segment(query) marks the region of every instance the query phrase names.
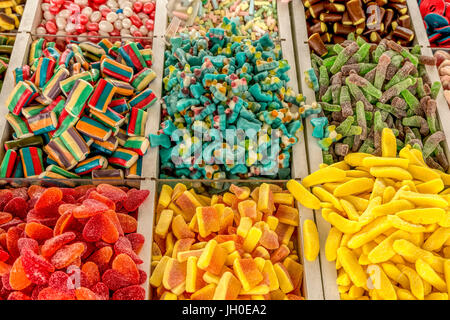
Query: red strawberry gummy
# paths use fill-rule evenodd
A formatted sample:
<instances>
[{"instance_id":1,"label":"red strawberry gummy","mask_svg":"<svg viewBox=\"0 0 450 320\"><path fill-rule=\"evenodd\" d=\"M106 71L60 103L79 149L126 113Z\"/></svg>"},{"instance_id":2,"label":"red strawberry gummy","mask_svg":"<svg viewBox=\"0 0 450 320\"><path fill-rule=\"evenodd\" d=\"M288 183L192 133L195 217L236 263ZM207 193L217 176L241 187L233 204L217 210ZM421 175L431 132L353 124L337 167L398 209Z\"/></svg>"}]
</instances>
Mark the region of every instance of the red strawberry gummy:
<instances>
[{"instance_id":1,"label":"red strawberry gummy","mask_svg":"<svg viewBox=\"0 0 450 320\"><path fill-rule=\"evenodd\" d=\"M76 198L74 199L78 199L85 195L88 190L90 189L94 189L97 188L93 185L82 185L77 187L76 187L72 190L74 190L74 194L72 195Z\"/></svg>"},{"instance_id":2,"label":"red strawberry gummy","mask_svg":"<svg viewBox=\"0 0 450 320\"><path fill-rule=\"evenodd\" d=\"M60 291L60 290L49 287L48 287L41 290L38 295L38 300L73 300L75 299L75 295L67 292Z\"/></svg>"},{"instance_id":3,"label":"red strawberry gummy","mask_svg":"<svg viewBox=\"0 0 450 320\"><path fill-rule=\"evenodd\" d=\"M120 221L120 224L124 233L131 233L136 232L137 228L137 220L131 216L127 214L121 213L117 213L118 220Z\"/></svg>"},{"instance_id":4,"label":"red strawberry gummy","mask_svg":"<svg viewBox=\"0 0 450 320\"><path fill-rule=\"evenodd\" d=\"M130 189L127 193L127 201L123 202L123 205L125 209L129 212L131 212L139 208L139 207L145 200L148 196L150 192L148 190L144 190Z\"/></svg>"},{"instance_id":5,"label":"red strawberry gummy","mask_svg":"<svg viewBox=\"0 0 450 320\"><path fill-rule=\"evenodd\" d=\"M111 269L107 269L103 274L102 277L102 281L110 290L115 291L117 290L134 284L121 273L119 271Z\"/></svg>"},{"instance_id":6,"label":"red strawberry gummy","mask_svg":"<svg viewBox=\"0 0 450 320\"><path fill-rule=\"evenodd\" d=\"M99 184L96 189L97 189L97 192L110 199L114 202L117 203L115 202L123 201L127 199L127 193L120 189L111 185L107 184Z\"/></svg>"},{"instance_id":7,"label":"red strawberry gummy","mask_svg":"<svg viewBox=\"0 0 450 320\"><path fill-rule=\"evenodd\" d=\"M126 254L137 264L142 264L143 260L133 251L133 248L131 243L127 237L119 237L118 241L114 244L114 250L117 255L122 253Z\"/></svg>"},{"instance_id":8,"label":"red strawberry gummy","mask_svg":"<svg viewBox=\"0 0 450 320\"><path fill-rule=\"evenodd\" d=\"M25 199L23 200L28 200L29 198L28 193L28 189L25 187L20 187L22 188L17 188L9 190L12 192L13 196L13 198L19 197Z\"/></svg>"},{"instance_id":9,"label":"red strawberry gummy","mask_svg":"<svg viewBox=\"0 0 450 320\"><path fill-rule=\"evenodd\" d=\"M72 241L76 238L76 236L74 232L66 232L64 233L47 240L42 246L41 249L41 254L45 257L49 257L51 256L64 245Z\"/></svg>"},{"instance_id":10,"label":"red strawberry gummy","mask_svg":"<svg viewBox=\"0 0 450 320\"><path fill-rule=\"evenodd\" d=\"M114 201L103 195L94 190L88 194L88 199L93 199L103 203L111 210L115 210L115 205Z\"/></svg>"},{"instance_id":11,"label":"red strawberry gummy","mask_svg":"<svg viewBox=\"0 0 450 320\"><path fill-rule=\"evenodd\" d=\"M53 264L56 269L60 269L64 268L68 266L78 258L81 256L85 249L85 243L77 242L72 244L64 246L60 249L53 255L51 259L51 263Z\"/></svg>"},{"instance_id":12,"label":"red strawberry gummy","mask_svg":"<svg viewBox=\"0 0 450 320\"><path fill-rule=\"evenodd\" d=\"M62 191L59 188L53 187L46 189L40 196L34 207L38 212L41 211L45 211L44 212L54 205L54 204L60 202L62 199L63 195Z\"/></svg>"},{"instance_id":13,"label":"red strawberry gummy","mask_svg":"<svg viewBox=\"0 0 450 320\"><path fill-rule=\"evenodd\" d=\"M136 233L130 233L132 234L127 234L126 237L130 242L132 246L134 252L138 254L143 246L144 242L145 242L145 238L142 234Z\"/></svg>"},{"instance_id":14,"label":"red strawberry gummy","mask_svg":"<svg viewBox=\"0 0 450 320\"><path fill-rule=\"evenodd\" d=\"M23 254L23 250L26 249L28 249L32 251L37 254L39 253L39 245L37 241L33 239L29 238L20 238L18 241L18 247L20 254Z\"/></svg>"},{"instance_id":15,"label":"red strawberry gummy","mask_svg":"<svg viewBox=\"0 0 450 320\"><path fill-rule=\"evenodd\" d=\"M5 206L13 197L13 195L11 191L6 189L2 189L4 190L0 190L0 211L4 211L3 210Z\"/></svg>"},{"instance_id":16,"label":"red strawberry gummy","mask_svg":"<svg viewBox=\"0 0 450 320\"><path fill-rule=\"evenodd\" d=\"M11 292L8 297L8 300L31 300L31 298L27 295L19 291L13 291L15 292Z\"/></svg>"},{"instance_id":17,"label":"red strawberry gummy","mask_svg":"<svg viewBox=\"0 0 450 320\"><path fill-rule=\"evenodd\" d=\"M42 224L35 222L31 222L27 223L25 228L25 232L27 236L38 241L42 240L46 240L52 237L53 235L53 230L50 228Z\"/></svg>"},{"instance_id":18,"label":"red strawberry gummy","mask_svg":"<svg viewBox=\"0 0 450 320\"><path fill-rule=\"evenodd\" d=\"M141 286L137 285L133 285L133 286L126 287L118 290L114 292L113 296L113 300L144 300L145 298L145 291Z\"/></svg>"},{"instance_id":19,"label":"red strawberry gummy","mask_svg":"<svg viewBox=\"0 0 450 320\"><path fill-rule=\"evenodd\" d=\"M26 218L28 209L28 204L26 200L20 197L16 197L12 199L5 205L3 211L11 213L14 216L24 219Z\"/></svg>"},{"instance_id":20,"label":"red strawberry gummy","mask_svg":"<svg viewBox=\"0 0 450 320\"><path fill-rule=\"evenodd\" d=\"M73 213L75 218L88 218L106 211L110 208L106 205L104 203L94 199L87 199L83 201L82 205L79 206L73 209Z\"/></svg>"},{"instance_id":21,"label":"red strawberry gummy","mask_svg":"<svg viewBox=\"0 0 450 320\"><path fill-rule=\"evenodd\" d=\"M4 251L0 246L0 261L3 262L7 261L8 260L10 256L9 256L8 252Z\"/></svg>"},{"instance_id":22,"label":"red strawberry gummy","mask_svg":"<svg viewBox=\"0 0 450 320\"><path fill-rule=\"evenodd\" d=\"M96 293L98 301L99 300L109 300L109 290L107 286L102 282L98 282L97 284L90 288L94 293Z\"/></svg>"},{"instance_id":23,"label":"red strawberry gummy","mask_svg":"<svg viewBox=\"0 0 450 320\"><path fill-rule=\"evenodd\" d=\"M12 220L12 215L10 213L6 212L0 212L0 225L2 225Z\"/></svg>"},{"instance_id":24,"label":"red strawberry gummy","mask_svg":"<svg viewBox=\"0 0 450 320\"><path fill-rule=\"evenodd\" d=\"M41 285L46 284L50 277L50 273L54 272L55 269L54 266L41 256L36 254L32 250L28 249L24 249L22 252L22 261L24 270L26 274L30 281L36 284Z\"/></svg>"},{"instance_id":25,"label":"red strawberry gummy","mask_svg":"<svg viewBox=\"0 0 450 320\"><path fill-rule=\"evenodd\" d=\"M62 271L55 271L50 277L48 281L48 286L63 292L67 291L71 293L73 293L74 288L75 290L75 285L69 275Z\"/></svg>"},{"instance_id":26,"label":"red strawberry gummy","mask_svg":"<svg viewBox=\"0 0 450 320\"><path fill-rule=\"evenodd\" d=\"M86 241L95 242L100 240L100 239L108 243L112 243L116 242L119 236L118 230L114 225L112 221L106 216L102 214L99 214L92 217L86 224L83 230L83 237Z\"/></svg>"}]
</instances>

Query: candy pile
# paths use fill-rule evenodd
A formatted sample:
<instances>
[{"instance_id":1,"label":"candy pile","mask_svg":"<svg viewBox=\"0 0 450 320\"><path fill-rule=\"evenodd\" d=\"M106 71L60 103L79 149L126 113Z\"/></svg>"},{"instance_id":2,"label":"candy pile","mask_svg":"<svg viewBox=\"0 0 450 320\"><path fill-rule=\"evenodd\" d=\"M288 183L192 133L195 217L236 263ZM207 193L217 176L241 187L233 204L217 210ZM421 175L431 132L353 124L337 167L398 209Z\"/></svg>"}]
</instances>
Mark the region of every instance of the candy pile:
<instances>
[{"instance_id":1,"label":"candy pile","mask_svg":"<svg viewBox=\"0 0 450 320\"><path fill-rule=\"evenodd\" d=\"M446 10L449 8L450 2L446 0L418 0L420 12L421 13L431 46L436 47L450 47L450 39L449 35L450 25L449 18L450 20L450 10Z\"/></svg>"},{"instance_id":2,"label":"candy pile","mask_svg":"<svg viewBox=\"0 0 450 320\"><path fill-rule=\"evenodd\" d=\"M35 185L28 188L4 189L0 191L0 299L17 300L110 300L145 300L145 290L139 285L148 281L146 272L138 269L137 265L144 263L138 255L145 240L143 235L136 233L137 225L137 210L149 194L147 190L120 188L105 184L96 186L88 185L72 188L45 188Z\"/></svg>"},{"instance_id":3,"label":"candy pile","mask_svg":"<svg viewBox=\"0 0 450 320\"><path fill-rule=\"evenodd\" d=\"M242 36L227 36L222 28L211 28L205 37L190 40L186 35L171 38L171 49L166 51L163 106L162 114L164 118L159 135L150 135L151 146L161 146L161 177L213 178L263 176L278 177L282 178L290 176L290 149L298 140L297 134L302 127L301 118L321 110L303 105L303 95L294 93L292 89L287 87L289 63L281 58L281 47L274 44L267 33L258 40L252 41ZM233 140L237 134L237 129L243 130L244 134L256 133L253 138L247 139L244 144L221 143L221 139L227 136L226 130L234 131ZM246 160L241 162L237 161L241 154ZM206 133L198 138L195 132ZM191 155L192 149L197 153L199 157ZM182 128L186 132L182 135L178 135ZM270 137L276 137L271 144Z\"/></svg>"},{"instance_id":4,"label":"candy pile","mask_svg":"<svg viewBox=\"0 0 450 320\"><path fill-rule=\"evenodd\" d=\"M20 0L16 1L12 0L8 0L6 1L2 1L0 16L0 32L7 32L18 29L22 15L23 15L24 7L26 0Z\"/></svg>"},{"instance_id":5,"label":"candy pile","mask_svg":"<svg viewBox=\"0 0 450 320\"><path fill-rule=\"evenodd\" d=\"M192 20L194 24L187 28L181 27L180 32L189 32L199 34L204 36L210 28L228 28L236 30L237 34L245 36L253 40L259 39L263 35L268 32L273 39L278 37L276 1L266 1L244 0L240 1L224 0L202 0L196 16L192 18L188 13L192 11L195 6L195 1L188 6L183 7L179 4L175 6L176 0L170 0L167 6L171 9L168 13L169 17L175 16L183 21Z\"/></svg>"},{"instance_id":6,"label":"candy pile","mask_svg":"<svg viewBox=\"0 0 450 320\"><path fill-rule=\"evenodd\" d=\"M405 46L409 46L414 38L414 33L411 26L411 19L409 15L406 0L392 1L385 0L375 1L346 0L337 2L333 1L307 0L302 0L306 10L307 27L310 47L320 55L324 54L324 43L342 43L350 33L363 36L367 41L378 43L382 39L393 40Z\"/></svg>"},{"instance_id":7,"label":"candy pile","mask_svg":"<svg viewBox=\"0 0 450 320\"><path fill-rule=\"evenodd\" d=\"M2 35L0 35L0 89L1 89L8 65L13 48L15 40L15 37L11 37Z\"/></svg>"},{"instance_id":8,"label":"candy pile","mask_svg":"<svg viewBox=\"0 0 450 320\"><path fill-rule=\"evenodd\" d=\"M98 42L103 37L117 36L152 37L153 33L155 16L155 2L146 0L145 1L127 0L73 0L44 0L41 5L43 20L36 30L37 35L49 34L61 36L80 35L74 40ZM146 39L144 44L151 44L151 39ZM75 39L68 37L67 42ZM100 38L96 38L92 36L100 36Z\"/></svg>"},{"instance_id":9,"label":"candy pile","mask_svg":"<svg viewBox=\"0 0 450 320\"><path fill-rule=\"evenodd\" d=\"M436 61L436 66L437 66L444 92L444 95L450 107L450 54L446 51L441 50L437 50L434 54Z\"/></svg>"},{"instance_id":10,"label":"candy pile","mask_svg":"<svg viewBox=\"0 0 450 320\"><path fill-rule=\"evenodd\" d=\"M322 209L322 217L332 225L324 249L327 260L336 262L338 288L342 299L405 300L448 300L450 292L450 187L450 175L427 166L420 151L408 145L401 149L397 155L397 147L395 137L390 129L384 128L382 134L382 157L364 153L348 154L343 161L329 166L323 164L320 169L302 180L302 184L292 181L297 187L290 190L298 201L308 208ZM307 190L312 187L312 194Z\"/></svg>"},{"instance_id":11,"label":"candy pile","mask_svg":"<svg viewBox=\"0 0 450 320\"><path fill-rule=\"evenodd\" d=\"M146 87L157 76L151 69L151 49L144 49L139 43L131 42L113 44L104 38L99 44L88 42L68 44L63 53L54 47L54 43L40 39L33 42L29 57L29 64L14 70L16 85L5 104L10 112L5 116L14 131L13 140L4 142L6 153L1 165L1 178L35 177L44 178L72 179L92 173L92 178L133 178L141 176L142 158L149 146L149 140L144 136L147 116L146 111L157 99L152 90Z\"/></svg>"},{"instance_id":12,"label":"candy pile","mask_svg":"<svg viewBox=\"0 0 450 320\"><path fill-rule=\"evenodd\" d=\"M232 300L236 299L267 300L297 300L302 299L302 289L303 267L300 263L296 247L296 237L299 220L299 211L294 206L294 197L277 185L263 183L252 191L247 187L240 187L232 184L229 191L221 195L201 195L179 183L173 189L168 185L163 185L157 205L156 225L154 234L152 267L154 267L150 280L151 286L155 288L153 299L178 300L184 299L199 300Z\"/></svg>"},{"instance_id":13,"label":"candy pile","mask_svg":"<svg viewBox=\"0 0 450 320\"><path fill-rule=\"evenodd\" d=\"M435 99L441 87L440 82L431 83L426 72L425 65L435 65L435 58L420 56L420 47L416 46L410 51L391 40L382 40L378 45L370 44L359 37L356 41L347 41L330 47L327 55L322 58L312 53L312 68L308 73L316 92L316 96L325 116L310 120L314 127L313 136L320 139L319 144L324 151L324 162L328 164L341 160L350 152L362 152L381 155L381 130L386 127L393 129L399 149L408 144L423 151L423 155L427 164L431 167L445 171L449 168L448 161L440 144L445 138L444 133L439 129L436 113L437 106Z\"/></svg>"}]
</instances>

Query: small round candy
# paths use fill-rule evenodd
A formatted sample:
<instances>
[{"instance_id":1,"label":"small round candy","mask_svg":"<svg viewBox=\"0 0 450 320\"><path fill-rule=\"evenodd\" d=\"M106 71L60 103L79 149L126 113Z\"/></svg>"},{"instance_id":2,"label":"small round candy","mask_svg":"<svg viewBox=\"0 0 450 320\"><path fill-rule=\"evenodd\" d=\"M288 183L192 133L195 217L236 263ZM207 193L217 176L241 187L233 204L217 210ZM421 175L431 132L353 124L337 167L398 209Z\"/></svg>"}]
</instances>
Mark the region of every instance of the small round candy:
<instances>
[{"instance_id":1,"label":"small round candy","mask_svg":"<svg viewBox=\"0 0 450 320\"><path fill-rule=\"evenodd\" d=\"M72 13L80 13L81 11L81 10L80 6L74 3L71 3L69 4L67 9Z\"/></svg>"},{"instance_id":2,"label":"small round candy","mask_svg":"<svg viewBox=\"0 0 450 320\"><path fill-rule=\"evenodd\" d=\"M102 15L99 11L95 11L91 14L90 18L91 22L96 22L96 23L100 21L102 17Z\"/></svg>"},{"instance_id":3,"label":"small round candy","mask_svg":"<svg viewBox=\"0 0 450 320\"><path fill-rule=\"evenodd\" d=\"M55 20L57 26L59 30L63 30L67 24L67 23L66 19L65 19L61 17L57 17Z\"/></svg>"},{"instance_id":4,"label":"small round candy","mask_svg":"<svg viewBox=\"0 0 450 320\"><path fill-rule=\"evenodd\" d=\"M114 27L113 26L110 22L103 20L101 22L100 20L99 26L99 30L106 32L110 32L113 31Z\"/></svg>"},{"instance_id":5,"label":"small round candy","mask_svg":"<svg viewBox=\"0 0 450 320\"><path fill-rule=\"evenodd\" d=\"M129 29L131 27L132 23L130 19L126 18L125 17L122 21L123 28L125 29Z\"/></svg>"},{"instance_id":6,"label":"small round candy","mask_svg":"<svg viewBox=\"0 0 450 320\"><path fill-rule=\"evenodd\" d=\"M94 4L101 5L106 3L106 0L91 0Z\"/></svg>"},{"instance_id":7,"label":"small round candy","mask_svg":"<svg viewBox=\"0 0 450 320\"><path fill-rule=\"evenodd\" d=\"M50 6L48 10L48 12L54 15L58 14L59 10L60 12L60 7L54 6Z\"/></svg>"},{"instance_id":8,"label":"small round candy","mask_svg":"<svg viewBox=\"0 0 450 320\"><path fill-rule=\"evenodd\" d=\"M143 12L147 14L149 14L155 10L155 4L152 2L148 2L143 5Z\"/></svg>"},{"instance_id":9,"label":"small round candy","mask_svg":"<svg viewBox=\"0 0 450 320\"><path fill-rule=\"evenodd\" d=\"M145 26L149 31L153 31L154 29L154 24L153 20L150 19L145 22Z\"/></svg>"},{"instance_id":10,"label":"small round candy","mask_svg":"<svg viewBox=\"0 0 450 320\"><path fill-rule=\"evenodd\" d=\"M129 17L129 18L133 24L134 25L139 28L140 27L144 24L142 23L141 19L136 15L134 14Z\"/></svg>"},{"instance_id":11,"label":"small round candy","mask_svg":"<svg viewBox=\"0 0 450 320\"><path fill-rule=\"evenodd\" d=\"M141 26L139 29L139 30L145 37L148 33L148 30L145 26Z\"/></svg>"},{"instance_id":12,"label":"small round candy","mask_svg":"<svg viewBox=\"0 0 450 320\"><path fill-rule=\"evenodd\" d=\"M56 33L58 30L57 26L54 20L50 20L46 22L45 27L48 33L51 34L56 34Z\"/></svg>"},{"instance_id":13,"label":"small round candy","mask_svg":"<svg viewBox=\"0 0 450 320\"><path fill-rule=\"evenodd\" d=\"M49 2L52 4L58 6L62 6L64 4L64 0L53 0Z\"/></svg>"},{"instance_id":14,"label":"small round candy","mask_svg":"<svg viewBox=\"0 0 450 320\"><path fill-rule=\"evenodd\" d=\"M106 16L106 20L111 23L114 23L118 18L117 14L114 12L109 12Z\"/></svg>"},{"instance_id":15,"label":"small round candy","mask_svg":"<svg viewBox=\"0 0 450 320\"><path fill-rule=\"evenodd\" d=\"M41 6L41 10L44 11L48 11L50 7L50 4L48 3L42 3Z\"/></svg>"},{"instance_id":16,"label":"small round candy","mask_svg":"<svg viewBox=\"0 0 450 320\"><path fill-rule=\"evenodd\" d=\"M85 15L84 14L80 14L79 17L79 23L81 23L83 25L87 24L89 22L89 18Z\"/></svg>"},{"instance_id":17,"label":"small round candy","mask_svg":"<svg viewBox=\"0 0 450 320\"><path fill-rule=\"evenodd\" d=\"M56 15L67 20L70 16L70 14L69 10L65 9L62 10Z\"/></svg>"},{"instance_id":18,"label":"small round candy","mask_svg":"<svg viewBox=\"0 0 450 320\"><path fill-rule=\"evenodd\" d=\"M149 16L153 21L155 18L155 11L152 11L149 15Z\"/></svg>"},{"instance_id":19,"label":"small round candy","mask_svg":"<svg viewBox=\"0 0 450 320\"><path fill-rule=\"evenodd\" d=\"M93 9L90 7L86 7L82 9L81 13L87 16L87 17L91 17L89 16L93 13Z\"/></svg>"},{"instance_id":20,"label":"small round candy","mask_svg":"<svg viewBox=\"0 0 450 320\"><path fill-rule=\"evenodd\" d=\"M93 31L97 31L99 30L99 26L98 23L90 22L86 24L86 29L91 32Z\"/></svg>"},{"instance_id":21,"label":"small round candy","mask_svg":"<svg viewBox=\"0 0 450 320\"><path fill-rule=\"evenodd\" d=\"M109 8L103 8L105 9L101 9L100 11L102 15L103 18L107 18L105 17L111 12L113 11Z\"/></svg>"},{"instance_id":22,"label":"small round candy","mask_svg":"<svg viewBox=\"0 0 450 320\"><path fill-rule=\"evenodd\" d=\"M46 30L45 27L41 26L39 26L40 27L37 27L36 32L39 36L40 35L46 34Z\"/></svg>"},{"instance_id":23,"label":"small round candy","mask_svg":"<svg viewBox=\"0 0 450 320\"><path fill-rule=\"evenodd\" d=\"M129 7L125 7L123 10L123 12L124 16L129 17L131 17L133 14L133 12L131 8Z\"/></svg>"},{"instance_id":24,"label":"small round candy","mask_svg":"<svg viewBox=\"0 0 450 320\"><path fill-rule=\"evenodd\" d=\"M138 13L142 11L143 7L143 6L142 2L138 1L137 1L133 3L133 9L135 13Z\"/></svg>"},{"instance_id":25,"label":"small round candy","mask_svg":"<svg viewBox=\"0 0 450 320\"><path fill-rule=\"evenodd\" d=\"M129 31L131 34L134 33L134 32L140 30L134 25L132 25L129 30Z\"/></svg>"},{"instance_id":26,"label":"small round candy","mask_svg":"<svg viewBox=\"0 0 450 320\"><path fill-rule=\"evenodd\" d=\"M86 28L85 25L81 24L76 24L75 28L76 32L80 34L86 32Z\"/></svg>"},{"instance_id":27,"label":"small round candy","mask_svg":"<svg viewBox=\"0 0 450 320\"><path fill-rule=\"evenodd\" d=\"M55 15L48 11L45 11L43 15L44 19L47 20L51 20L55 18Z\"/></svg>"},{"instance_id":28,"label":"small round candy","mask_svg":"<svg viewBox=\"0 0 450 320\"><path fill-rule=\"evenodd\" d=\"M119 20L123 20L125 17L123 13L123 10L122 12L118 12L119 10L115 13L117 13L118 17Z\"/></svg>"},{"instance_id":29,"label":"small round candy","mask_svg":"<svg viewBox=\"0 0 450 320\"><path fill-rule=\"evenodd\" d=\"M123 28L122 23L122 21L118 20L117 19L114 23L114 28L120 30Z\"/></svg>"},{"instance_id":30,"label":"small round candy","mask_svg":"<svg viewBox=\"0 0 450 320\"><path fill-rule=\"evenodd\" d=\"M88 5L88 1L86 0L74 0L75 4L82 6L84 6Z\"/></svg>"},{"instance_id":31,"label":"small round candy","mask_svg":"<svg viewBox=\"0 0 450 320\"><path fill-rule=\"evenodd\" d=\"M67 33L71 33L75 32L75 29L76 27L74 23L69 22L69 24L68 22L65 28L65 30Z\"/></svg>"}]
</instances>

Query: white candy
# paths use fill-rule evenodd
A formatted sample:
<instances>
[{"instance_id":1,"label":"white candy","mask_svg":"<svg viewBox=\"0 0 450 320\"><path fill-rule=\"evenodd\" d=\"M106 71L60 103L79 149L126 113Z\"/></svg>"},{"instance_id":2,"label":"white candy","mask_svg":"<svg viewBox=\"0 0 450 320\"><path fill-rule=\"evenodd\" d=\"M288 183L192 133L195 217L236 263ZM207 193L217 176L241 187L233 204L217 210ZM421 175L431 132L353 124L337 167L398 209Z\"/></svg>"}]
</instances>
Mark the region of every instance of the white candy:
<instances>
[{"instance_id":1,"label":"white candy","mask_svg":"<svg viewBox=\"0 0 450 320\"><path fill-rule=\"evenodd\" d=\"M131 35L128 30L124 29L123 28L120 32L121 36L126 36L130 37Z\"/></svg>"},{"instance_id":2,"label":"white candy","mask_svg":"<svg viewBox=\"0 0 450 320\"><path fill-rule=\"evenodd\" d=\"M55 20L56 24L58 28L58 29L62 30L66 27L67 23L66 19L65 19L61 17L57 17Z\"/></svg>"},{"instance_id":3,"label":"white candy","mask_svg":"<svg viewBox=\"0 0 450 320\"><path fill-rule=\"evenodd\" d=\"M125 29L129 29L131 27L132 23L130 19L126 18L125 17L122 21L123 28Z\"/></svg>"},{"instance_id":4,"label":"white candy","mask_svg":"<svg viewBox=\"0 0 450 320\"><path fill-rule=\"evenodd\" d=\"M127 17L129 17L133 15L133 10L129 7L125 7L123 10L123 14Z\"/></svg>"},{"instance_id":5,"label":"white candy","mask_svg":"<svg viewBox=\"0 0 450 320\"><path fill-rule=\"evenodd\" d=\"M122 20L126 17L122 14L124 13L118 13L118 19L120 20Z\"/></svg>"},{"instance_id":6,"label":"white candy","mask_svg":"<svg viewBox=\"0 0 450 320\"><path fill-rule=\"evenodd\" d=\"M114 23L115 30L116 29L121 30L123 28L122 23L120 20L116 20Z\"/></svg>"},{"instance_id":7,"label":"white candy","mask_svg":"<svg viewBox=\"0 0 450 320\"><path fill-rule=\"evenodd\" d=\"M143 21L145 20L143 19L148 19L148 15L142 12L138 13L137 16Z\"/></svg>"},{"instance_id":8,"label":"white candy","mask_svg":"<svg viewBox=\"0 0 450 320\"><path fill-rule=\"evenodd\" d=\"M85 15L89 18L93 12L93 9L90 7L86 7L82 9L81 13Z\"/></svg>"},{"instance_id":9,"label":"white candy","mask_svg":"<svg viewBox=\"0 0 450 320\"><path fill-rule=\"evenodd\" d=\"M114 23L118 18L117 14L114 12L109 12L106 16L106 20L111 23Z\"/></svg>"},{"instance_id":10,"label":"white candy","mask_svg":"<svg viewBox=\"0 0 450 320\"><path fill-rule=\"evenodd\" d=\"M140 27L139 30L144 36L148 34L148 30L144 25Z\"/></svg>"},{"instance_id":11,"label":"white candy","mask_svg":"<svg viewBox=\"0 0 450 320\"><path fill-rule=\"evenodd\" d=\"M109 33L107 32L105 32L101 30L98 31L100 32L98 32L100 36L104 37L108 37L109 35Z\"/></svg>"},{"instance_id":12,"label":"white candy","mask_svg":"<svg viewBox=\"0 0 450 320\"><path fill-rule=\"evenodd\" d=\"M102 31L108 32L112 32L114 28L112 24L110 22L103 20L101 21L100 21L99 25L99 29Z\"/></svg>"},{"instance_id":13,"label":"white candy","mask_svg":"<svg viewBox=\"0 0 450 320\"><path fill-rule=\"evenodd\" d=\"M99 11L95 11L91 14L90 18L91 22L99 22L101 20L102 16L101 12Z\"/></svg>"},{"instance_id":14,"label":"white candy","mask_svg":"<svg viewBox=\"0 0 450 320\"><path fill-rule=\"evenodd\" d=\"M43 27L39 27L36 29L36 33L39 35L42 35L47 33L45 28Z\"/></svg>"},{"instance_id":15,"label":"white candy","mask_svg":"<svg viewBox=\"0 0 450 320\"><path fill-rule=\"evenodd\" d=\"M83 33L78 36L78 41L82 42L87 41L87 33Z\"/></svg>"},{"instance_id":16,"label":"white candy","mask_svg":"<svg viewBox=\"0 0 450 320\"><path fill-rule=\"evenodd\" d=\"M100 5L99 7L99 11L110 8L106 5Z\"/></svg>"},{"instance_id":17,"label":"white candy","mask_svg":"<svg viewBox=\"0 0 450 320\"><path fill-rule=\"evenodd\" d=\"M56 36L65 36L66 34L67 33L63 30L58 30L56 34Z\"/></svg>"},{"instance_id":18,"label":"white candy","mask_svg":"<svg viewBox=\"0 0 450 320\"><path fill-rule=\"evenodd\" d=\"M55 16L48 11L45 11L43 15L44 19L47 20L51 20L55 18Z\"/></svg>"},{"instance_id":19,"label":"white candy","mask_svg":"<svg viewBox=\"0 0 450 320\"><path fill-rule=\"evenodd\" d=\"M42 3L41 6L42 11L48 11L50 7L50 4L48 3Z\"/></svg>"},{"instance_id":20,"label":"white candy","mask_svg":"<svg viewBox=\"0 0 450 320\"><path fill-rule=\"evenodd\" d=\"M81 6L85 6L88 5L88 0L74 0L74 3Z\"/></svg>"},{"instance_id":21,"label":"white candy","mask_svg":"<svg viewBox=\"0 0 450 320\"><path fill-rule=\"evenodd\" d=\"M118 7L118 3L114 0L108 0L106 3L106 5L110 8L114 8Z\"/></svg>"},{"instance_id":22,"label":"white candy","mask_svg":"<svg viewBox=\"0 0 450 320\"><path fill-rule=\"evenodd\" d=\"M75 24L74 24L70 22L66 24L65 30L68 34L69 33L75 32L75 28L76 28Z\"/></svg>"},{"instance_id":23,"label":"white candy","mask_svg":"<svg viewBox=\"0 0 450 320\"><path fill-rule=\"evenodd\" d=\"M132 25L129 30L132 35L135 31L139 30L135 25Z\"/></svg>"},{"instance_id":24,"label":"white candy","mask_svg":"<svg viewBox=\"0 0 450 320\"><path fill-rule=\"evenodd\" d=\"M66 9L64 9L60 11L57 15L58 16L67 20L70 16L70 11Z\"/></svg>"}]
</instances>

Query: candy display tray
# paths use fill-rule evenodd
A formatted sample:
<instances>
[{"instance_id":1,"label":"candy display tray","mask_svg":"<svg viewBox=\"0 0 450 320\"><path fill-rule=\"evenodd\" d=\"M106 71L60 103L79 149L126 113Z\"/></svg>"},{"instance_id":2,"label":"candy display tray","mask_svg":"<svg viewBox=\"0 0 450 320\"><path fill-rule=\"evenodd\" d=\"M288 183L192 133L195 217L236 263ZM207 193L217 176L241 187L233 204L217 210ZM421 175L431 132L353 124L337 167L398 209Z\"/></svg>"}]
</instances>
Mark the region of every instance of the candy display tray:
<instances>
[{"instance_id":1,"label":"candy display tray","mask_svg":"<svg viewBox=\"0 0 450 320\"><path fill-rule=\"evenodd\" d=\"M307 104L316 101L315 92L306 84L305 77L305 72L311 68L310 49L307 42L308 38L306 26L305 13L302 0L292 0L290 4L291 16L296 53L298 81L301 85L302 91L306 98ZM330 228L330 224L324 220L321 214L321 210L315 210L315 214L320 240L320 259L322 279L325 300L339 300L340 296L337 287L336 281L337 273L334 262L329 262L325 256L325 244ZM412 26L416 36L413 44L420 44L422 54L428 56L433 56L431 51L417 3L415 0L407 0L408 10L411 17ZM450 159L450 124L448 120L450 119L450 111L441 89L436 99L437 105L437 116L441 130L442 130L447 138L444 144L444 150L448 159ZM322 162L322 151L317 143L317 139L311 136L313 128L309 120L305 127L305 132L309 167L310 173L318 170L319 166ZM431 81L440 81L436 66L425 66Z\"/></svg>"},{"instance_id":2,"label":"candy display tray","mask_svg":"<svg viewBox=\"0 0 450 320\"><path fill-rule=\"evenodd\" d=\"M303 249L303 239L302 226L304 221L312 218L307 214L305 214L304 208L295 200L295 204L299 212L299 226L296 231L296 249L299 256L299 263L303 264L302 295L308 300L323 300L322 282L320 272L320 266L317 259L311 263L304 258ZM145 222L147 229L146 235L153 234L153 230L156 224L156 208L160 191L163 184L169 184L172 188L178 183L184 183L187 187L211 189L211 183L217 183L217 181L205 180L194 180L184 179L180 180L166 179L161 179L156 181L156 192L150 194L151 200L146 200L145 207L149 209L148 215L151 217L146 217ZM251 181L247 180L220 180L224 185L223 189L227 189L227 185L235 184L241 186L247 186L252 189L258 186L262 183L274 184L278 185L286 190L286 184L287 180L255 180ZM151 226L147 223L152 222ZM211 191L209 195L213 194Z\"/></svg>"},{"instance_id":3,"label":"candy display tray","mask_svg":"<svg viewBox=\"0 0 450 320\"><path fill-rule=\"evenodd\" d=\"M94 181L90 179L71 179L70 181L73 186L87 185L92 184L97 185L101 183L105 183L117 186L123 186L136 188L142 190L149 190L150 194L138 209L137 223L137 228L136 232L144 235L145 241L141 250L138 255L144 262L137 267L147 273L147 280L141 286L145 291L145 299L149 299L150 294L148 278L150 277L151 249L152 238L153 216L155 190L155 181L147 180L128 180L124 179L120 180L112 180ZM60 179L0 179L0 189L5 182L14 187L28 187L31 185L40 185L46 187L67 187L67 181Z\"/></svg>"}]
</instances>

